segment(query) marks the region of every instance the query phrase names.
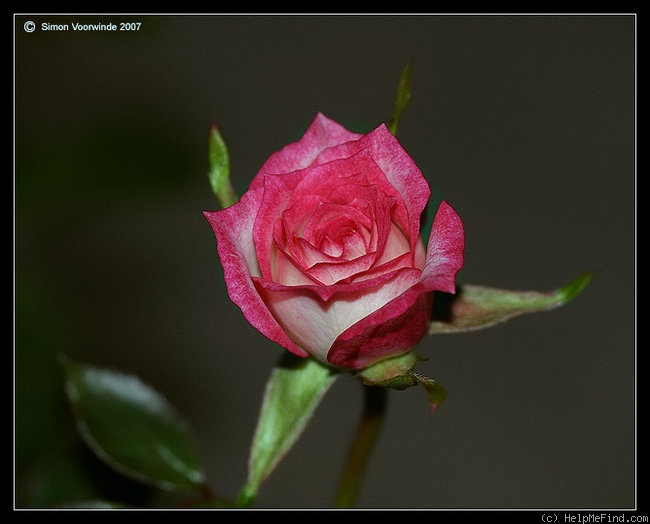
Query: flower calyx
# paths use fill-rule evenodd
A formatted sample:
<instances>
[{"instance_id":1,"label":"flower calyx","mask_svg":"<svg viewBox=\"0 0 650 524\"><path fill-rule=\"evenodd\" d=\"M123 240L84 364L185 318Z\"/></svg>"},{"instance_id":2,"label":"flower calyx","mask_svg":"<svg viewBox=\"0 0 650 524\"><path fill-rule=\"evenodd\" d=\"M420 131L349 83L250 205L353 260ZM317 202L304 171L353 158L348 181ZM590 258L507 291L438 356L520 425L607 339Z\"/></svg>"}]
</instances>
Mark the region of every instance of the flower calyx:
<instances>
[{"instance_id":1,"label":"flower calyx","mask_svg":"<svg viewBox=\"0 0 650 524\"><path fill-rule=\"evenodd\" d=\"M435 413L448 394L446 389L434 380L419 373L414 370L415 364L422 358L413 351L395 357L383 360L360 371L357 376L366 386L378 386L401 390L414 386L421 386L427 394L429 399L430 414Z\"/></svg>"}]
</instances>

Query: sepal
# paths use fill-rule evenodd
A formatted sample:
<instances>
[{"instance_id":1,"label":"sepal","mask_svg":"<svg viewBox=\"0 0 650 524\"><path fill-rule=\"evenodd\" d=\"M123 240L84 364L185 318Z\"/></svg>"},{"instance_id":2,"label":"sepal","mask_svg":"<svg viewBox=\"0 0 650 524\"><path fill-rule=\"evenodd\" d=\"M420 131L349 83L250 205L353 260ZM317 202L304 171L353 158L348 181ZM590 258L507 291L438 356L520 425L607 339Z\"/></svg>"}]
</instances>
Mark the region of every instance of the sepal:
<instances>
[{"instance_id":1,"label":"sepal","mask_svg":"<svg viewBox=\"0 0 650 524\"><path fill-rule=\"evenodd\" d=\"M209 158L210 170L208 176L211 187L222 208L226 208L235 203L238 199L231 184L230 177L230 160L227 147L216 125L213 124L210 130L209 141Z\"/></svg>"},{"instance_id":2,"label":"sepal","mask_svg":"<svg viewBox=\"0 0 650 524\"><path fill-rule=\"evenodd\" d=\"M416 353L410 352L399 356L381 361L361 371L358 376L366 386L377 386L401 390L416 386L422 387L428 395L431 414L435 413L447 395L447 390L434 380L414 371L414 365L421 359Z\"/></svg>"},{"instance_id":3,"label":"sepal","mask_svg":"<svg viewBox=\"0 0 650 524\"><path fill-rule=\"evenodd\" d=\"M429 334L442 334L463 332L487 328L521 315L554 309L569 302L583 290L593 277L593 272L586 272L563 287L549 292L510 290L471 285L459 285L454 295L437 292L434 297L433 319L429 327Z\"/></svg>"}]
</instances>

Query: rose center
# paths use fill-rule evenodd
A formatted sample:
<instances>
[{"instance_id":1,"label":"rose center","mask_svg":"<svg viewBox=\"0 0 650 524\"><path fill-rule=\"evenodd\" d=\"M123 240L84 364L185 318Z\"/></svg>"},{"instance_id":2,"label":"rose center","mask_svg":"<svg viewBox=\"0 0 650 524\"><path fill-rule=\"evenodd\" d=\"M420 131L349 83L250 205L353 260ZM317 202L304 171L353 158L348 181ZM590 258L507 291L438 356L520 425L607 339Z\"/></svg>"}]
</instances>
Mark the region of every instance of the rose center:
<instances>
[{"instance_id":1,"label":"rose center","mask_svg":"<svg viewBox=\"0 0 650 524\"><path fill-rule=\"evenodd\" d=\"M316 284L329 286L344 281L366 280L401 267L411 266L413 262L410 253L410 243L400 227L395 223L393 214L398 207L392 197L372 190L367 196L372 198L354 198L350 200L327 201L312 194L297 201L283 212L274 225L274 251L272 267L274 281L286 285ZM363 186L367 193L370 186Z\"/></svg>"},{"instance_id":2,"label":"rose center","mask_svg":"<svg viewBox=\"0 0 650 524\"><path fill-rule=\"evenodd\" d=\"M324 223L320 223L315 229L310 238L304 238L326 256L338 259L352 260L367 253L369 247L368 242L368 231L353 220L347 217L338 217Z\"/></svg>"}]
</instances>

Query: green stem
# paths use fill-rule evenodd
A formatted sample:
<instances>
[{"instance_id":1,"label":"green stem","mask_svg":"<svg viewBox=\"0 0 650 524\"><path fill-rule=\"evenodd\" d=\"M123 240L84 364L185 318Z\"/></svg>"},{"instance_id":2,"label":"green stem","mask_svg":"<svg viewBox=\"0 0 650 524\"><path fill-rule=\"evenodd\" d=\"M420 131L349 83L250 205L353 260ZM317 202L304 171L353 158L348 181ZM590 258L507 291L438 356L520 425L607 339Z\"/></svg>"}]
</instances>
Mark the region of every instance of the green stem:
<instances>
[{"instance_id":1,"label":"green stem","mask_svg":"<svg viewBox=\"0 0 650 524\"><path fill-rule=\"evenodd\" d=\"M361 480L378 435L381 423L385 415L387 403L387 388L376 386L370 386L364 385L364 408L354 441L349 449L344 469L339 484L334 507L341 508L349 508L354 507L359 493Z\"/></svg>"}]
</instances>

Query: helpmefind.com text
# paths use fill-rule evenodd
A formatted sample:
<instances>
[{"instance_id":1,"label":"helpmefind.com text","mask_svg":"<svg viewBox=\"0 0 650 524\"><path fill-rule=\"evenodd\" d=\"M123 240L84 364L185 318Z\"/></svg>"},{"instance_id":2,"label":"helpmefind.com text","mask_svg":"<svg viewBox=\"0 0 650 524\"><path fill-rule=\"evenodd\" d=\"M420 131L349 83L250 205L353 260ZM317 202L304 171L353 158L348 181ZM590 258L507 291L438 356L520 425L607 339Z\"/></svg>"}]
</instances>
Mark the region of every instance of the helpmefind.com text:
<instances>
[{"instance_id":1,"label":"helpmefind.com text","mask_svg":"<svg viewBox=\"0 0 650 524\"><path fill-rule=\"evenodd\" d=\"M542 522L549 524L583 524L600 523L605 524L628 523L648 523L648 515L631 515L623 513L619 514L601 512L603 513L567 513L563 514L551 513L543 513L541 518Z\"/></svg>"}]
</instances>

